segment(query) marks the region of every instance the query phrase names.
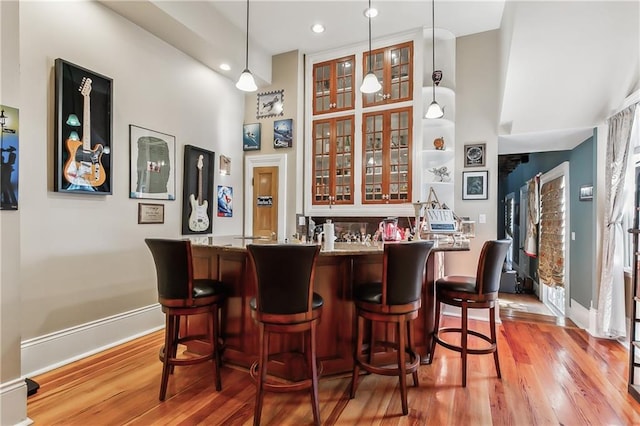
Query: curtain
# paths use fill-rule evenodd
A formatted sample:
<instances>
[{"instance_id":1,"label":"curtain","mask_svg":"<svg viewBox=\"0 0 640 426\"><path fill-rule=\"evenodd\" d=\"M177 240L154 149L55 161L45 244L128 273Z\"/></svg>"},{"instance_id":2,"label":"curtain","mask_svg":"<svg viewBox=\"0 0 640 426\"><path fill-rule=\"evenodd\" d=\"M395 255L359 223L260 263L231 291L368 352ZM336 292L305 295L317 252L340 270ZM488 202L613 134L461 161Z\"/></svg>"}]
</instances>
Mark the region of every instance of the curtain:
<instances>
[{"instance_id":1,"label":"curtain","mask_svg":"<svg viewBox=\"0 0 640 426\"><path fill-rule=\"evenodd\" d=\"M564 192L565 182L564 175L542 184L540 191L540 228L539 265L538 269L540 282L551 287L564 287L565 270L564 266L565 258L565 199Z\"/></svg>"},{"instance_id":2,"label":"curtain","mask_svg":"<svg viewBox=\"0 0 640 426\"><path fill-rule=\"evenodd\" d=\"M624 187L626 171L629 159L631 130L635 113L636 103L608 119L609 128L607 141L605 186L606 196L603 238L602 266L598 299L598 308L596 320L596 330L599 335L614 338L626 336L624 288L624 274L623 267L624 249L623 245L624 233L622 222L624 211Z\"/></svg>"},{"instance_id":3,"label":"curtain","mask_svg":"<svg viewBox=\"0 0 640 426\"><path fill-rule=\"evenodd\" d=\"M539 222L539 175L536 175L527 182L527 193L528 197L527 208L526 234L524 248L525 254L531 257L536 257L538 252L537 248L538 234L537 226Z\"/></svg>"}]
</instances>

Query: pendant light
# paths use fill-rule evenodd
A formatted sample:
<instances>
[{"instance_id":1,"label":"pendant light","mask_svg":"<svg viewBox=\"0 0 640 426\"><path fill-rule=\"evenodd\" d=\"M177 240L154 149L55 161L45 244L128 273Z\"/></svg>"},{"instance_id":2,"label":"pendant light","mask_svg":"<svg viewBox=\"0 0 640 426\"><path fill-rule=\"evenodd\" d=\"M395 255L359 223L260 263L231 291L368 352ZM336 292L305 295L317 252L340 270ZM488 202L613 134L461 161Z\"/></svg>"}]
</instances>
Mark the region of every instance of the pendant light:
<instances>
[{"instance_id":1,"label":"pendant light","mask_svg":"<svg viewBox=\"0 0 640 426\"><path fill-rule=\"evenodd\" d=\"M369 53L368 60L369 64L368 71L363 80L360 90L363 93L367 94L374 93L380 91L382 87L380 83L377 78L376 74L373 72L372 65L373 60L371 52L372 52L371 45L371 0L367 3L369 4L367 16L368 16L369 47Z\"/></svg>"},{"instance_id":2,"label":"pendant light","mask_svg":"<svg viewBox=\"0 0 640 426\"><path fill-rule=\"evenodd\" d=\"M246 39L245 62L245 68L239 78L236 84L237 88L243 91L249 92L253 92L257 90L257 86L255 82L254 78L248 67L248 60L249 38L249 0L247 0L246 15Z\"/></svg>"},{"instance_id":3,"label":"pendant light","mask_svg":"<svg viewBox=\"0 0 640 426\"><path fill-rule=\"evenodd\" d=\"M443 108L437 103L435 98L436 86L440 83L442 76L442 72L435 69L435 14L434 10L435 6L435 0L432 0L432 68L433 92L432 101L427 110L424 118L431 119L435 119L442 118L444 114Z\"/></svg>"}]
</instances>

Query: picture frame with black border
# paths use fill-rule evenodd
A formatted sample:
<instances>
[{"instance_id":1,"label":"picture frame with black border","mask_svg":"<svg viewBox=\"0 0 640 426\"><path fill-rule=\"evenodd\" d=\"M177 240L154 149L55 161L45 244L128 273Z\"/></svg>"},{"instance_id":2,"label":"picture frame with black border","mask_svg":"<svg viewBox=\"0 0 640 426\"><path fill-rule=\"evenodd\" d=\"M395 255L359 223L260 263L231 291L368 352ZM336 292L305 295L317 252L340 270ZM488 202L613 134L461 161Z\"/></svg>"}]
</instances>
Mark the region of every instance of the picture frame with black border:
<instances>
[{"instance_id":1,"label":"picture frame with black border","mask_svg":"<svg viewBox=\"0 0 640 426\"><path fill-rule=\"evenodd\" d=\"M463 154L464 152L464 167L485 167L486 163L486 143L476 143L472 144L465 144Z\"/></svg>"},{"instance_id":2,"label":"picture frame with black border","mask_svg":"<svg viewBox=\"0 0 640 426\"><path fill-rule=\"evenodd\" d=\"M184 150L183 200L182 215L182 235L201 234L208 234L212 232L213 226L214 182L215 153L205 149L190 145L185 145Z\"/></svg>"},{"instance_id":3,"label":"picture frame with black border","mask_svg":"<svg viewBox=\"0 0 640 426\"><path fill-rule=\"evenodd\" d=\"M175 158L176 142L175 136L131 124L129 128L130 162L130 187L129 198L144 199L176 200L176 162Z\"/></svg>"},{"instance_id":4,"label":"picture frame with black border","mask_svg":"<svg viewBox=\"0 0 640 426\"><path fill-rule=\"evenodd\" d=\"M293 145L293 119L283 119L281 120L274 120L274 136L273 145L274 149L285 148L291 148Z\"/></svg>"},{"instance_id":5,"label":"picture frame with black border","mask_svg":"<svg viewBox=\"0 0 640 426\"><path fill-rule=\"evenodd\" d=\"M462 200L484 200L488 199L488 170L482 170L484 171L462 172L462 179L463 189Z\"/></svg>"},{"instance_id":6,"label":"picture frame with black border","mask_svg":"<svg viewBox=\"0 0 640 426\"><path fill-rule=\"evenodd\" d=\"M579 199L581 201L592 201L593 199L593 185L591 184L585 184L587 185L582 185L580 186Z\"/></svg>"},{"instance_id":7,"label":"picture frame with black border","mask_svg":"<svg viewBox=\"0 0 640 426\"><path fill-rule=\"evenodd\" d=\"M112 191L112 79L57 57L54 62L55 82L55 127L54 172L54 191L92 195L110 195Z\"/></svg>"}]
</instances>

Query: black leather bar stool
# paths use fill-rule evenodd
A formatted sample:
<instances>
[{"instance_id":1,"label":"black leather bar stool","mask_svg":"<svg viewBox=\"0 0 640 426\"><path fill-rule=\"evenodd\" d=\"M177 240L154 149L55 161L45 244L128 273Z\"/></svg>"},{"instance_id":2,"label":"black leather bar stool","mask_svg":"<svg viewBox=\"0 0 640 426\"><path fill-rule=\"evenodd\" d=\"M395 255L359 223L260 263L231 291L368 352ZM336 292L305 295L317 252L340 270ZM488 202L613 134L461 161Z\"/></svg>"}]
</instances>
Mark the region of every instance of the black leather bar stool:
<instances>
[{"instance_id":1,"label":"black leather bar stool","mask_svg":"<svg viewBox=\"0 0 640 426\"><path fill-rule=\"evenodd\" d=\"M411 242L385 243L383 257L382 282L362 284L355 288L353 297L355 303L357 324L355 333L356 343L354 349L354 367L352 377L350 397L354 399L358 382L359 369L362 368L371 373L392 376L398 376L400 385L403 415L408 414L406 375L412 373L414 385L419 386L417 370L420 363L420 358L414 349L413 320L417 317L421 304L421 294L427 257L433 247L433 241L417 241ZM373 365L373 353L375 345L380 344L397 348L397 364L393 367ZM375 342L374 335L374 322L391 323L397 324L397 342ZM368 357L366 361L363 356L364 320L371 321L371 336Z\"/></svg>"},{"instance_id":2,"label":"black leather bar stool","mask_svg":"<svg viewBox=\"0 0 640 426\"><path fill-rule=\"evenodd\" d=\"M165 342L158 355L163 364L162 378L159 399L164 402L168 383L169 375L173 373L175 366L190 365L208 361L212 359L215 361L215 380L216 390L221 390L221 379L220 375L221 359L218 337L218 311L225 298L225 288L221 282L209 279L193 279L192 253L190 241L186 240L152 239L144 239L154 258L157 278L158 300L166 317ZM180 317L208 314L207 334L180 336ZM178 344L192 340L206 340L211 343L211 351L199 355L181 356L177 354Z\"/></svg>"},{"instance_id":3,"label":"black leather bar stool","mask_svg":"<svg viewBox=\"0 0 640 426\"><path fill-rule=\"evenodd\" d=\"M247 246L250 260L257 285L257 296L249 302L253 317L259 326L259 338L260 342L259 359L251 368L251 373L257 380L256 402L254 416L254 424L259 426L264 396L264 391L279 392L310 390L314 423L320 425L320 417L318 391L318 373L316 361L316 327L322 311L323 300L321 296L313 292L312 288L315 274L315 267L320 247L319 245L269 244L262 245L252 244ZM304 333L305 350L308 378L297 382L285 383L267 380L267 366L269 359L269 346L271 333Z\"/></svg>"},{"instance_id":4,"label":"black leather bar stool","mask_svg":"<svg viewBox=\"0 0 640 426\"><path fill-rule=\"evenodd\" d=\"M498 294L501 274L504 261L511 242L507 240L493 240L484 242L479 258L476 277L460 276L446 276L436 281L436 312L434 332L431 349L431 360L434 356L436 343L454 351L460 352L462 360L462 386L466 388L467 370L467 354L486 354L493 353L498 378L501 378L497 346L497 341L495 319L495 307ZM468 309L489 308L490 336L468 329ZM441 303L461 307L461 327L453 327L439 328ZM468 348L468 334L477 337L489 343L489 347L477 348ZM450 343L442 339L441 335L447 333L461 333L461 345Z\"/></svg>"}]
</instances>

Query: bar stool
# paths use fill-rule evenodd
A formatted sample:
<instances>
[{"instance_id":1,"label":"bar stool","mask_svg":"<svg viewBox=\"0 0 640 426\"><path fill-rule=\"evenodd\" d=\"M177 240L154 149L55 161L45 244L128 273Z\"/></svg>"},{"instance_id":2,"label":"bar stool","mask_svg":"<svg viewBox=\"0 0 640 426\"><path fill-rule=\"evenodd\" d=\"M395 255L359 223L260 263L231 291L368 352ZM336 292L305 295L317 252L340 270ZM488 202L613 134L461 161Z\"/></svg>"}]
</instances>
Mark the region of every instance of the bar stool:
<instances>
[{"instance_id":1,"label":"bar stool","mask_svg":"<svg viewBox=\"0 0 640 426\"><path fill-rule=\"evenodd\" d=\"M270 244L249 244L247 248L257 287L257 296L249 301L252 315L259 327L259 359L251 368L250 372L256 379L257 390L254 417L254 424L259 426L264 396L264 391L279 392L310 390L314 423L320 425L320 417L318 391L318 372L316 362L316 327L322 311L323 298L312 291L316 261L321 246L316 245ZM287 383L267 381L267 366L269 359L269 346L271 333L304 333L305 350L308 378L297 382Z\"/></svg>"},{"instance_id":2,"label":"bar stool","mask_svg":"<svg viewBox=\"0 0 640 426\"><path fill-rule=\"evenodd\" d=\"M166 318L165 341L158 358L163 362L163 367L159 399L164 402L168 383L169 375L174 373L174 366L190 365L208 361L212 359L215 361L215 384L217 392L221 390L221 379L220 375L221 359L218 341L218 309L225 299L225 289L223 284L215 279L193 279L192 251L190 241L186 240L152 239L144 239L151 252L155 263L157 279L158 299ZM207 334L180 336L180 317L207 314ZM208 340L211 344L211 351L200 355L177 356L178 344L193 340Z\"/></svg>"},{"instance_id":3,"label":"bar stool","mask_svg":"<svg viewBox=\"0 0 640 426\"><path fill-rule=\"evenodd\" d=\"M493 240L484 242L479 258L476 277L460 276L446 276L436 281L436 311L434 332L430 354L433 361L436 343L454 351L460 352L462 359L462 386L466 388L467 368L467 354L486 354L493 353L498 378L501 378L497 346L495 319L495 306L498 295L502 267L511 242L510 240ZM468 329L468 309L489 308L490 336ZM454 306L460 307L462 316L461 327L451 327L439 328L441 303ZM489 347L477 348L468 348L468 334L477 337L489 343ZM461 345L455 345L444 340L439 336L445 333L461 333Z\"/></svg>"},{"instance_id":4,"label":"bar stool","mask_svg":"<svg viewBox=\"0 0 640 426\"><path fill-rule=\"evenodd\" d=\"M408 414L406 375L412 374L414 385L419 386L417 369L420 363L420 358L414 349L413 320L417 317L421 304L421 294L427 257L434 245L433 241L384 243L382 282L361 284L354 289L354 297L357 324L355 332L356 343L353 356L354 362L350 398L354 398L358 382L358 376L360 367L371 373L399 377L403 415ZM375 343L397 348L397 365L393 367L373 366L373 354ZM397 324L397 342L374 342L374 326L376 322ZM369 320L371 324L371 336L368 357L365 361L363 356L364 320ZM405 359L408 353L410 360Z\"/></svg>"}]
</instances>

